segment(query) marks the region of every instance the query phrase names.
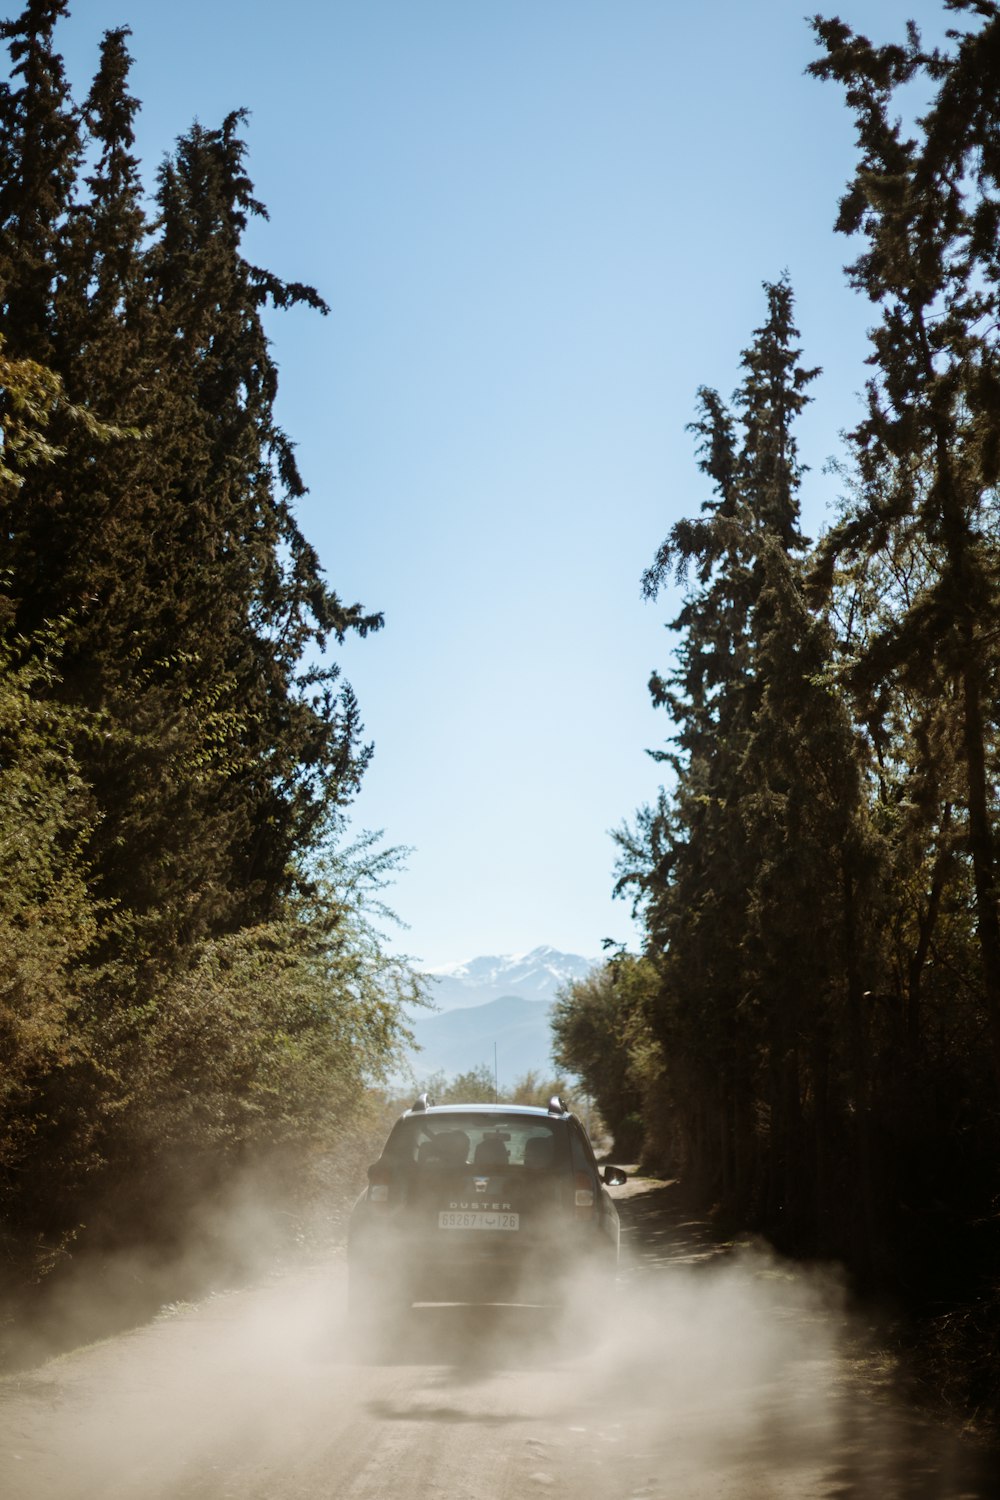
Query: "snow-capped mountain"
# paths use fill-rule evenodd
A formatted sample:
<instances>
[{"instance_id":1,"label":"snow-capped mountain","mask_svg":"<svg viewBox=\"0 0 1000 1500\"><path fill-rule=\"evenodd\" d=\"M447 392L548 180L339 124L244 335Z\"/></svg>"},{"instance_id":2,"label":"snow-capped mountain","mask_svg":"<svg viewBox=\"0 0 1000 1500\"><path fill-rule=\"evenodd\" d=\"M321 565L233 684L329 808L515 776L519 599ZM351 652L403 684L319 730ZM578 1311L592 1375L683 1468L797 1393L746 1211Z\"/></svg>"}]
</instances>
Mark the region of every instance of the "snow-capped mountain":
<instances>
[{"instance_id":1,"label":"snow-capped mountain","mask_svg":"<svg viewBox=\"0 0 1000 1500\"><path fill-rule=\"evenodd\" d=\"M492 1000L514 996L530 1000L550 1002L562 984L585 976L597 960L562 952L548 945L542 945L522 954L478 957L463 963L450 964L426 971L435 980L431 987L431 997L438 1010L450 1010L460 1007L481 1005Z\"/></svg>"},{"instance_id":2,"label":"snow-capped mountain","mask_svg":"<svg viewBox=\"0 0 1000 1500\"><path fill-rule=\"evenodd\" d=\"M511 1084L530 1070L546 1077L552 1076L550 1010L558 989L565 983L585 977L597 961L543 945L523 954L480 957L426 971L433 979L429 994L437 1012L417 1011L410 1020L418 1051L409 1059L414 1078L427 1079L440 1072L452 1075L482 1067L492 1068L495 1056L501 1083Z\"/></svg>"}]
</instances>

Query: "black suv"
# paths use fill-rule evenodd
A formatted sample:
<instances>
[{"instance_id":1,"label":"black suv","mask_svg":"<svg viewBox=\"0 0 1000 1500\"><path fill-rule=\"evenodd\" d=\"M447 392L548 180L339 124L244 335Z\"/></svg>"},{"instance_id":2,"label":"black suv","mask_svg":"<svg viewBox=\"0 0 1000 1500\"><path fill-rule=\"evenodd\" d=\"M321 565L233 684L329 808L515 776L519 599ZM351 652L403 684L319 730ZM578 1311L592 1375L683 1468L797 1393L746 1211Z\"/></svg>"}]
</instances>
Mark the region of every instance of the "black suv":
<instances>
[{"instance_id":1,"label":"black suv","mask_svg":"<svg viewBox=\"0 0 1000 1500\"><path fill-rule=\"evenodd\" d=\"M590 1270L613 1282L618 1257L619 1215L605 1187L625 1184L627 1175L614 1165L599 1169L585 1129L556 1097L547 1109L497 1104L435 1106L424 1095L395 1122L378 1161L368 1169L369 1185L352 1210L348 1240L351 1311L366 1317L401 1310L415 1301L458 1302L548 1302L561 1300L575 1272Z\"/></svg>"}]
</instances>

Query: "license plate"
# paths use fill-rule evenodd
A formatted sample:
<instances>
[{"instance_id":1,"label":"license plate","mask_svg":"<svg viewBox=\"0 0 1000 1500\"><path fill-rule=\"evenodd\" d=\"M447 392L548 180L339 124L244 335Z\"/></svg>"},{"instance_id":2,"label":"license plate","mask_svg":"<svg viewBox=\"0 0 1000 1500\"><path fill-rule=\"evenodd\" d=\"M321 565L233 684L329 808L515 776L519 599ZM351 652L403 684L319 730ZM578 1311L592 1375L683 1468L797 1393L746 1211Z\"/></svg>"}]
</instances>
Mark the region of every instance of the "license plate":
<instances>
[{"instance_id":1,"label":"license plate","mask_svg":"<svg viewBox=\"0 0 1000 1500\"><path fill-rule=\"evenodd\" d=\"M439 1228L444 1229L482 1230L493 1231L517 1231L519 1227L519 1213L496 1211L440 1211L438 1220Z\"/></svg>"}]
</instances>

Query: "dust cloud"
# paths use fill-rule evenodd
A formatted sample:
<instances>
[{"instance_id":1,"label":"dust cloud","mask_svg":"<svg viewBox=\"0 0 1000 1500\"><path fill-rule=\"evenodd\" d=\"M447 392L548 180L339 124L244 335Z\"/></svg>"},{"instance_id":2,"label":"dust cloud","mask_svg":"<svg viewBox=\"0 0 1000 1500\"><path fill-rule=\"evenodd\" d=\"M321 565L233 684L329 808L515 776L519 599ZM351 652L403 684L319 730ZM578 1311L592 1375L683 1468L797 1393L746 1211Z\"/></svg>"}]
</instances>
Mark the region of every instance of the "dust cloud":
<instances>
[{"instance_id":1,"label":"dust cloud","mask_svg":"<svg viewBox=\"0 0 1000 1500\"><path fill-rule=\"evenodd\" d=\"M165 1308L153 1322L0 1380L0 1497L12 1500L434 1500L530 1500L559 1489L579 1500L776 1500L834 1496L849 1500L985 1500L999 1491L985 1458L908 1412L896 1396L890 1371L866 1342L836 1271L794 1269L758 1246L721 1254L699 1231L638 1192L623 1206L626 1252L616 1292L581 1280L561 1306L421 1304L373 1328L348 1317L343 1252L327 1252L244 1291L225 1291ZM248 1202L239 1221L239 1237L269 1233Z\"/></svg>"},{"instance_id":2,"label":"dust cloud","mask_svg":"<svg viewBox=\"0 0 1000 1500\"><path fill-rule=\"evenodd\" d=\"M15 1317L0 1317L0 1373L27 1368L51 1356L145 1323L167 1304L197 1299L223 1288L249 1284L288 1264L306 1242L328 1242L339 1230L342 1213L296 1215L267 1179L253 1171L235 1174L223 1190L170 1206L165 1194L161 1220L153 1232L135 1243L97 1223L45 1279L22 1295Z\"/></svg>"}]
</instances>

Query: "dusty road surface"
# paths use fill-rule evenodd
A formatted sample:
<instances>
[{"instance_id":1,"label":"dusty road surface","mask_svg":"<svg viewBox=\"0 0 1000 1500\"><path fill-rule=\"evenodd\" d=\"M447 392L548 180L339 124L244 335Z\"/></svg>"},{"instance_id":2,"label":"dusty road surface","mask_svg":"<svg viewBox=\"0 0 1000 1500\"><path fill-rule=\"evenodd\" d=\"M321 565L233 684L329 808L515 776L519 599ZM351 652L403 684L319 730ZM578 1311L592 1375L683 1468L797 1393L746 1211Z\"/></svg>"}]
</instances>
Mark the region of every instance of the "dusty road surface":
<instances>
[{"instance_id":1,"label":"dusty road surface","mask_svg":"<svg viewBox=\"0 0 1000 1500\"><path fill-rule=\"evenodd\" d=\"M344 1315L344 1270L338 1262L272 1284L169 1310L152 1324L0 1381L0 1500L482 1500L528 1500L557 1493L575 1500L810 1500L810 1496L888 1500L997 1500L1000 1479L987 1457L902 1409L846 1313L836 1278L801 1273L752 1250L720 1255L680 1210L669 1189L633 1183L624 1192L626 1262L617 1296L564 1314L528 1307L418 1307L381 1347L348 1335Z\"/></svg>"}]
</instances>

